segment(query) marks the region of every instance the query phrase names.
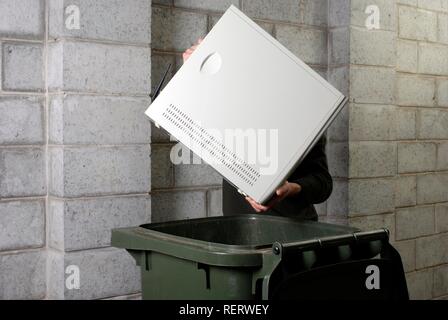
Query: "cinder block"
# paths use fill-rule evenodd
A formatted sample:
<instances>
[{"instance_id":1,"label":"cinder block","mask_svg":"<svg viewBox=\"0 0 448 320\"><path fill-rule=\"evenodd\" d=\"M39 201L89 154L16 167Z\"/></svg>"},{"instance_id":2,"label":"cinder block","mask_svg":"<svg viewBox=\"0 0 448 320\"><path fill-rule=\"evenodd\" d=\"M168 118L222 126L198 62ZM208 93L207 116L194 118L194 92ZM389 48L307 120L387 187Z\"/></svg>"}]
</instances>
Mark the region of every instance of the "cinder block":
<instances>
[{"instance_id":1,"label":"cinder block","mask_svg":"<svg viewBox=\"0 0 448 320\"><path fill-rule=\"evenodd\" d=\"M18 1L0 0L0 36L3 36L15 38L38 39L43 39L44 29L44 0L24 0Z\"/></svg>"},{"instance_id":2,"label":"cinder block","mask_svg":"<svg viewBox=\"0 0 448 320\"><path fill-rule=\"evenodd\" d=\"M396 211L396 239L400 240L421 237L421 236L430 235L434 233L435 218L434 206L427 206L425 207L416 207L410 208L400 209Z\"/></svg>"},{"instance_id":3,"label":"cinder block","mask_svg":"<svg viewBox=\"0 0 448 320\"><path fill-rule=\"evenodd\" d=\"M133 43L151 43L151 2L144 0L129 0L124 2L117 0L49 0L49 36L53 38L74 37L86 39L95 39L117 41ZM80 14L79 18L80 24L79 29L67 28L67 21L69 21L73 13L64 11L71 5L78 6Z\"/></svg>"},{"instance_id":4,"label":"cinder block","mask_svg":"<svg viewBox=\"0 0 448 320\"><path fill-rule=\"evenodd\" d=\"M0 277L0 299L7 300L44 299L46 292L46 278L45 255L44 251L31 251L29 252L6 254L0 255L0 273L3 277Z\"/></svg>"},{"instance_id":5,"label":"cinder block","mask_svg":"<svg viewBox=\"0 0 448 320\"><path fill-rule=\"evenodd\" d=\"M328 33L329 41L329 48L328 46L329 54L329 63L332 65L337 65L348 64L350 61L350 29L347 27L342 28L330 29Z\"/></svg>"},{"instance_id":6,"label":"cinder block","mask_svg":"<svg viewBox=\"0 0 448 320\"><path fill-rule=\"evenodd\" d=\"M319 74L322 78L327 79L327 67L325 66L313 66L312 69Z\"/></svg>"},{"instance_id":7,"label":"cinder block","mask_svg":"<svg viewBox=\"0 0 448 320\"><path fill-rule=\"evenodd\" d=\"M438 41L442 43L448 44L448 14L438 14Z\"/></svg>"},{"instance_id":8,"label":"cinder block","mask_svg":"<svg viewBox=\"0 0 448 320\"><path fill-rule=\"evenodd\" d=\"M49 237L49 243L51 247L64 251L69 251L86 249L110 246L111 230L115 228L135 226L150 222L151 201L149 196L127 196L123 197L92 198L71 200L63 200L51 199L49 205L50 210L49 227L50 232Z\"/></svg>"},{"instance_id":9,"label":"cinder block","mask_svg":"<svg viewBox=\"0 0 448 320\"><path fill-rule=\"evenodd\" d=\"M52 300L59 300L64 299L64 289L66 288L65 283L66 278L64 263L64 253L53 249L50 247L46 249L47 255L47 293L46 298Z\"/></svg>"},{"instance_id":10,"label":"cinder block","mask_svg":"<svg viewBox=\"0 0 448 320\"><path fill-rule=\"evenodd\" d=\"M65 209L66 211L64 200L59 200L56 198L49 198L47 205L47 223L48 237L47 243L49 248L57 250L63 252L65 251L65 244L64 240L65 234Z\"/></svg>"},{"instance_id":11,"label":"cinder block","mask_svg":"<svg viewBox=\"0 0 448 320\"><path fill-rule=\"evenodd\" d=\"M381 140L395 140L396 138L397 108L393 106L371 105L359 104L350 104L350 127L349 136L351 141L367 141L372 140L376 141Z\"/></svg>"},{"instance_id":12,"label":"cinder block","mask_svg":"<svg viewBox=\"0 0 448 320\"><path fill-rule=\"evenodd\" d=\"M437 165L436 169L439 170L448 170L448 142L442 142L437 144Z\"/></svg>"},{"instance_id":13,"label":"cinder block","mask_svg":"<svg viewBox=\"0 0 448 320\"><path fill-rule=\"evenodd\" d=\"M65 176L64 167L65 166L64 161L64 148L49 148L47 153L48 159L48 183L49 195L55 195L58 191L61 195L64 193L66 181L64 177Z\"/></svg>"},{"instance_id":14,"label":"cinder block","mask_svg":"<svg viewBox=\"0 0 448 320\"><path fill-rule=\"evenodd\" d=\"M402 207L416 205L417 189L417 180L416 176L412 175L407 175L405 176L401 175L396 178L396 189L395 193L396 207Z\"/></svg>"},{"instance_id":15,"label":"cinder block","mask_svg":"<svg viewBox=\"0 0 448 320\"><path fill-rule=\"evenodd\" d=\"M349 185L349 206L350 214L361 214L365 215L379 213L392 212L395 208L395 179L362 179L360 180L350 180ZM377 200L381 198L381 201Z\"/></svg>"},{"instance_id":16,"label":"cinder block","mask_svg":"<svg viewBox=\"0 0 448 320\"><path fill-rule=\"evenodd\" d=\"M427 300L432 298L433 278L433 269L427 269L429 270L424 270L410 273L406 275L407 284L410 298L412 300Z\"/></svg>"},{"instance_id":17,"label":"cinder block","mask_svg":"<svg viewBox=\"0 0 448 320\"><path fill-rule=\"evenodd\" d=\"M350 147L349 154L349 177L377 177L392 176L397 173L397 150L396 143L392 142L350 142L349 149Z\"/></svg>"},{"instance_id":18,"label":"cinder block","mask_svg":"<svg viewBox=\"0 0 448 320\"><path fill-rule=\"evenodd\" d=\"M222 183L222 176L210 166L206 164L182 164L174 166L174 182L175 186L180 187L198 186L219 185Z\"/></svg>"},{"instance_id":19,"label":"cinder block","mask_svg":"<svg viewBox=\"0 0 448 320\"><path fill-rule=\"evenodd\" d=\"M445 187L448 185L448 173L431 173L429 174L419 175L417 178L417 203L420 204L442 202L448 201L448 188Z\"/></svg>"},{"instance_id":20,"label":"cinder block","mask_svg":"<svg viewBox=\"0 0 448 320\"><path fill-rule=\"evenodd\" d=\"M73 197L116 194L146 193L150 191L150 150L149 145L138 145L134 146L108 147L80 147L64 148L54 147L50 148L50 158L49 165L50 169L49 182L50 194L60 197Z\"/></svg>"},{"instance_id":21,"label":"cinder block","mask_svg":"<svg viewBox=\"0 0 448 320\"><path fill-rule=\"evenodd\" d=\"M434 106L435 102L435 82L434 78L422 77L411 75L402 74L397 76L397 103L402 106Z\"/></svg>"},{"instance_id":22,"label":"cinder block","mask_svg":"<svg viewBox=\"0 0 448 320\"><path fill-rule=\"evenodd\" d=\"M350 62L354 64L388 66L394 67L396 64L396 31L369 30L364 28L351 27L350 31Z\"/></svg>"},{"instance_id":23,"label":"cinder block","mask_svg":"<svg viewBox=\"0 0 448 320\"><path fill-rule=\"evenodd\" d=\"M264 19L282 21L299 22L300 17L301 13L300 0L286 0L282 1L260 0L243 0L242 9L244 13L253 18L257 18Z\"/></svg>"},{"instance_id":24,"label":"cinder block","mask_svg":"<svg viewBox=\"0 0 448 320\"><path fill-rule=\"evenodd\" d=\"M54 43L49 46L48 84L50 90L79 91L88 92L135 94L149 94L150 90L151 55L150 48L142 47L80 42L69 42L64 41Z\"/></svg>"},{"instance_id":25,"label":"cinder block","mask_svg":"<svg viewBox=\"0 0 448 320\"><path fill-rule=\"evenodd\" d=\"M416 41L398 40L397 43L397 70L404 72L416 73L418 64L418 45Z\"/></svg>"},{"instance_id":26,"label":"cinder block","mask_svg":"<svg viewBox=\"0 0 448 320\"><path fill-rule=\"evenodd\" d=\"M188 219L206 217L206 191L180 191L174 190L169 192L158 192L152 194L152 221L156 222Z\"/></svg>"},{"instance_id":27,"label":"cinder block","mask_svg":"<svg viewBox=\"0 0 448 320\"><path fill-rule=\"evenodd\" d=\"M152 144L151 146L152 150L151 155L151 189L169 188L174 186L174 166L170 159L170 153L174 145L168 144Z\"/></svg>"},{"instance_id":28,"label":"cinder block","mask_svg":"<svg viewBox=\"0 0 448 320\"><path fill-rule=\"evenodd\" d=\"M21 91L43 91L44 87L43 68L43 48L41 44L29 43L19 43L7 42L2 44L2 64L3 68L2 81L2 90Z\"/></svg>"},{"instance_id":29,"label":"cinder block","mask_svg":"<svg viewBox=\"0 0 448 320\"><path fill-rule=\"evenodd\" d=\"M424 268L441 264L448 262L448 252L446 249L448 246L448 234L440 234L427 237L416 239L416 265L417 269Z\"/></svg>"},{"instance_id":30,"label":"cinder block","mask_svg":"<svg viewBox=\"0 0 448 320\"><path fill-rule=\"evenodd\" d=\"M0 250L12 250L26 248L40 247L44 245L45 227L45 199L40 200L6 201L0 201L0 224L4 229L0 234Z\"/></svg>"},{"instance_id":31,"label":"cinder block","mask_svg":"<svg viewBox=\"0 0 448 320\"><path fill-rule=\"evenodd\" d=\"M306 63L312 64L327 65L327 39L326 32L321 30L304 28L287 25L276 25L276 36L278 40L294 54Z\"/></svg>"},{"instance_id":32,"label":"cinder block","mask_svg":"<svg viewBox=\"0 0 448 320\"><path fill-rule=\"evenodd\" d=\"M395 236L395 229L394 214L382 214L380 215L375 215L360 217L353 217L349 218L348 222L350 226L361 229L361 230L368 231L377 230L385 228L390 231L390 241L394 242Z\"/></svg>"},{"instance_id":33,"label":"cinder block","mask_svg":"<svg viewBox=\"0 0 448 320\"><path fill-rule=\"evenodd\" d=\"M419 43L419 54L418 69L420 73L439 75L448 75L448 46L443 45L438 45L423 43Z\"/></svg>"},{"instance_id":34,"label":"cinder block","mask_svg":"<svg viewBox=\"0 0 448 320\"><path fill-rule=\"evenodd\" d=\"M350 95L349 94L349 70L348 66L341 66L343 67L329 68L328 73L328 81L334 86L342 93L346 96ZM348 117L348 110L346 110L347 115ZM345 111L343 110L342 109L341 113Z\"/></svg>"},{"instance_id":35,"label":"cinder block","mask_svg":"<svg viewBox=\"0 0 448 320\"><path fill-rule=\"evenodd\" d=\"M333 177L344 178L348 178L348 166L349 168L348 162L349 154L348 143L345 141L340 142L334 141L330 141L327 145L327 153L328 165L330 172Z\"/></svg>"},{"instance_id":36,"label":"cinder block","mask_svg":"<svg viewBox=\"0 0 448 320\"><path fill-rule=\"evenodd\" d=\"M444 265L434 269L434 284L433 293L435 297L443 296L444 295L448 294L448 265Z\"/></svg>"},{"instance_id":37,"label":"cinder block","mask_svg":"<svg viewBox=\"0 0 448 320\"><path fill-rule=\"evenodd\" d=\"M0 149L0 197L12 197L35 196L41 196L46 195L46 180L45 157L45 151L41 148L36 148L14 148Z\"/></svg>"},{"instance_id":38,"label":"cinder block","mask_svg":"<svg viewBox=\"0 0 448 320\"><path fill-rule=\"evenodd\" d=\"M330 217L346 218L349 213L348 204L349 206L349 195L348 184L347 180L339 179L334 179L333 184L333 191L330 197L327 201L327 216Z\"/></svg>"},{"instance_id":39,"label":"cinder block","mask_svg":"<svg viewBox=\"0 0 448 320\"><path fill-rule=\"evenodd\" d=\"M403 6L399 6L399 36L406 39L417 40L429 41L433 42L437 41L437 13Z\"/></svg>"},{"instance_id":40,"label":"cinder block","mask_svg":"<svg viewBox=\"0 0 448 320\"><path fill-rule=\"evenodd\" d=\"M328 13L328 26L333 27L348 26L350 23L350 11L351 13L350 4L350 0L330 0L328 4L329 8Z\"/></svg>"},{"instance_id":41,"label":"cinder block","mask_svg":"<svg viewBox=\"0 0 448 320\"><path fill-rule=\"evenodd\" d=\"M148 117L144 116L144 112L150 104L150 100L146 98L88 96L88 95L62 95L60 96L53 96L50 103L49 120L49 132L50 142L56 144L115 144L146 143L150 143L150 121Z\"/></svg>"},{"instance_id":42,"label":"cinder block","mask_svg":"<svg viewBox=\"0 0 448 320\"><path fill-rule=\"evenodd\" d=\"M194 9L208 10L213 11L224 11L228 9L232 5L239 7L239 0L222 0L218 1L214 0L174 0L174 6L179 7Z\"/></svg>"},{"instance_id":43,"label":"cinder block","mask_svg":"<svg viewBox=\"0 0 448 320\"><path fill-rule=\"evenodd\" d=\"M49 265L49 269L48 297L51 299L65 299L74 300L97 299L116 296L133 294L141 291L140 276L139 268L137 267L134 259L123 249L109 248L86 250L67 253L53 252ZM68 266L75 266L79 268L80 284L80 289L68 289L65 284L66 278L72 274L65 274L65 271Z\"/></svg>"},{"instance_id":44,"label":"cinder block","mask_svg":"<svg viewBox=\"0 0 448 320\"><path fill-rule=\"evenodd\" d=\"M439 233L444 232L448 232L448 204L446 203L444 204L436 204L435 208L436 232Z\"/></svg>"},{"instance_id":45,"label":"cinder block","mask_svg":"<svg viewBox=\"0 0 448 320\"><path fill-rule=\"evenodd\" d=\"M415 270L415 242L414 240L411 240L407 241L399 241L394 243L394 247L400 254L402 260L403 266L405 272L409 272Z\"/></svg>"},{"instance_id":46,"label":"cinder block","mask_svg":"<svg viewBox=\"0 0 448 320\"><path fill-rule=\"evenodd\" d=\"M417 122L418 130L418 138L423 139L448 139L448 110L439 110L423 109L418 112L419 121Z\"/></svg>"},{"instance_id":47,"label":"cinder block","mask_svg":"<svg viewBox=\"0 0 448 320\"><path fill-rule=\"evenodd\" d=\"M390 68L379 68L373 67L353 66L350 71L350 90L352 98L351 97L352 102L359 103L373 103L389 105L390 104L394 104L395 92L395 70Z\"/></svg>"},{"instance_id":48,"label":"cinder block","mask_svg":"<svg viewBox=\"0 0 448 320\"><path fill-rule=\"evenodd\" d=\"M44 113L43 100L35 97L14 97L0 96L0 144L6 144L4 145L15 144L15 145L22 144L44 144Z\"/></svg>"},{"instance_id":49,"label":"cinder block","mask_svg":"<svg viewBox=\"0 0 448 320\"><path fill-rule=\"evenodd\" d=\"M210 217L221 216L223 215L222 208L222 189L209 189L211 190L207 190L207 216Z\"/></svg>"},{"instance_id":50,"label":"cinder block","mask_svg":"<svg viewBox=\"0 0 448 320\"><path fill-rule=\"evenodd\" d=\"M327 130L327 137L329 141L341 142L345 142L348 141L349 114L349 107L346 105L341 111Z\"/></svg>"},{"instance_id":51,"label":"cinder block","mask_svg":"<svg viewBox=\"0 0 448 320\"><path fill-rule=\"evenodd\" d=\"M315 26L326 26L328 18L328 0L303 0L300 2L299 23Z\"/></svg>"},{"instance_id":52,"label":"cinder block","mask_svg":"<svg viewBox=\"0 0 448 320\"><path fill-rule=\"evenodd\" d=\"M431 10L448 12L448 2L445 0L418 0L418 7L424 9Z\"/></svg>"},{"instance_id":53,"label":"cinder block","mask_svg":"<svg viewBox=\"0 0 448 320\"><path fill-rule=\"evenodd\" d=\"M348 142L342 142L330 141L327 145L327 150L326 150L329 169L330 173L331 173L332 177L337 177L344 178L348 177L349 157L349 149Z\"/></svg>"},{"instance_id":54,"label":"cinder block","mask_svg":"<svg viewBox=\"0 0 448 320\"><path fill-rule=\"evenodd\" d=\"M437 83L437 106L442 107L448 107L448 80L445 80L439 79Z\"/></svg>"},{"instance_id":55,"label":"cinder block","mask_svg":"<svg viewBox=\"0 0 448 320\"><path fill-rule=\"evenodd\" d=\"M351 1L351 25L366 27L366 21L370 15L370 14L365 13L367 7L371 5L377 5L380 13L380 30L389 30L393 31L397 29L396 12L396 3L388 0L357 0L355 1Z\"/></svg>"},{"instance_id":56,"label":"cinder block","mask_svg":"<svg viewBox=\"0 0 448 320\"><path fill-rule=\"evenodd\" d=\"M153 7L152 34L152 47L156 49L183 51L197 42L197 39L202 38L207 34L207 17L205 14L183 11L170 8Z\"/></svg>"},{"instance_id":57,"label":"cinder block","mask_svg":"<svg viewBox=\"0 0 448 320\"><path fill-rule=\"evenodd\" d=\"M401 107L397 108L397 112L396 135L397 140L410 140L416 138L416 109L406 108Z\"/></svg>"},{"instance_id":58,"label":"cinder block","mask_svg":"<svg viewBox=\"0 0 448 320\"><path fill-rule=\"evenodd\" d=\"M407 143L398 143L398 173L410 173L417 172L434 171L436 167L436 152L437 154L436 144L432 143L423 143L411 142Z\"/></svg>"}]
</instances>

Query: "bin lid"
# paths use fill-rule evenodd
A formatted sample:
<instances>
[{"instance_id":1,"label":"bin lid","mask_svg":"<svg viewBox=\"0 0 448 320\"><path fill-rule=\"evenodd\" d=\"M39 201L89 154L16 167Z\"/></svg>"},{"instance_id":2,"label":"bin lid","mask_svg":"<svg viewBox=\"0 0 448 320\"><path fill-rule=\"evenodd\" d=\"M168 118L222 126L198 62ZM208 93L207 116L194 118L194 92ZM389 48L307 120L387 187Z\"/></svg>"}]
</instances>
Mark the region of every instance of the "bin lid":
<instances>
[{"instance_id":1,"label":"bin lid","mask_svg":"<svg viewBox=\"0 0 448 320\"><path fill-rule=\"evenodd\" d=\"M116 229L112 231L112 245L130 250L152 251L212 265L249 267L262 265L262 255L270 251L274 242L284 243L306 241L347 234L351 234L359 230L351 227L310 221L304 221L291 218L263 215L244 215L203 218L147 224L137 227Z\"/></svg>"}]
</instances>

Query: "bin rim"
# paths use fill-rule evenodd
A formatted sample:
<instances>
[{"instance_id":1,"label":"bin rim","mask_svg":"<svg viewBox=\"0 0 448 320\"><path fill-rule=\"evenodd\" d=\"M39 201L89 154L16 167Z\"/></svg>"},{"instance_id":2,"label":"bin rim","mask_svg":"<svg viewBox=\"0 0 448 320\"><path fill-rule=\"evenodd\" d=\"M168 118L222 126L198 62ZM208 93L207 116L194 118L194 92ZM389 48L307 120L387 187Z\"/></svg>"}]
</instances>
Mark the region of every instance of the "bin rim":
<instances>
[{"instance_id":1,"label":"bin rim","mask_svg":"<svg viewBox=\"0 0 448 320\"><path fill-rule=\"evenodd\" d=\"M185 223L186 220L176 220L164 222L146 224L136 227L121 228L112 230L112 240L111 244L116 247L124 248L128 250L150 251L177 257L210 265L233 267L260 267L263 263L263 255L272 255L272 246L276 241L264 244L250 245L233 245L188 238L146 228L144 226L151 226L155 227L168 224L176 224ZM352 227L312 221L301 220L293 218L264 215L247 214L241 215L188 219L188 222L240 219L251 220L263 219L264 220L276 220L285 222L298 223L305 225L325 225L348 234L355 232L357 229ZM313 237L302 241L305 242L324 238Z\"/></svg>"}]
</instances>

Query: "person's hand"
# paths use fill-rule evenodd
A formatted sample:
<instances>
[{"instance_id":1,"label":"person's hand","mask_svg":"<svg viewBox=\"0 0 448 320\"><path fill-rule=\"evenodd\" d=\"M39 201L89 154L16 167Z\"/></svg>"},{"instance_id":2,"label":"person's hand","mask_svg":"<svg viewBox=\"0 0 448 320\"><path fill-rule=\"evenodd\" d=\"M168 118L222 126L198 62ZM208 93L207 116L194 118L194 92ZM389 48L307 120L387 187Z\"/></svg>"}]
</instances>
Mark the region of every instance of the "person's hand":
<instances>
[{"instance_id":1,"label":"person's hand","mask_svg":"<svg viewBox=\"0 0 448 320\"><path fill-rule=\"evenodd\" d=\"M194 51L202 41L203 39L201 38L199 39L198 39L197 43L185 51L182 56L183 58L183 62L185 63Z\"/></svg>"},{"instance_id":2,"label":"person's hand","mask_svg":"<svg viewBox=\"0 0 448 320\"><path fill-rule=\"evenodd\" d=\"M250 197L246 197L246 199L256 212L260 213L261 212L265 212L271 208L276 204L286 198L286 197L293 196L299 193L302 189L300 185L296 183L285 182L281 187L277 189L273 197L266 205L262 205L258 203Z\"/></svg>"}]
</instances>

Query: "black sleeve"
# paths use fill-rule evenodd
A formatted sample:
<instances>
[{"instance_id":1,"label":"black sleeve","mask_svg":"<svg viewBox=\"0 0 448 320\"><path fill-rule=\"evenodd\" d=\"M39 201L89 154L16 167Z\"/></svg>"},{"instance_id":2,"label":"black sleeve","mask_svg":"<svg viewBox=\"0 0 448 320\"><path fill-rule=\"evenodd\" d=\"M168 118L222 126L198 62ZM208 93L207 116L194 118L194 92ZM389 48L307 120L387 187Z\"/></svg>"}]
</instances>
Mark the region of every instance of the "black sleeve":
<instances>
[{"instance_id":1,"label":"black sleeve","mask_svg":"<svg viewBox=\"0 0 448 320\"><path fill-rule=\"evenodd\" d=\"M327 159L325 151L326 141L325 134L315 145L302 162L290 177L289 182L293 182L299 184L302 188L301 192L295 196L310 204L316 204L324 202L331 194L333 187L333 181L328 169Z\"/></svg>"}]
</instances>

